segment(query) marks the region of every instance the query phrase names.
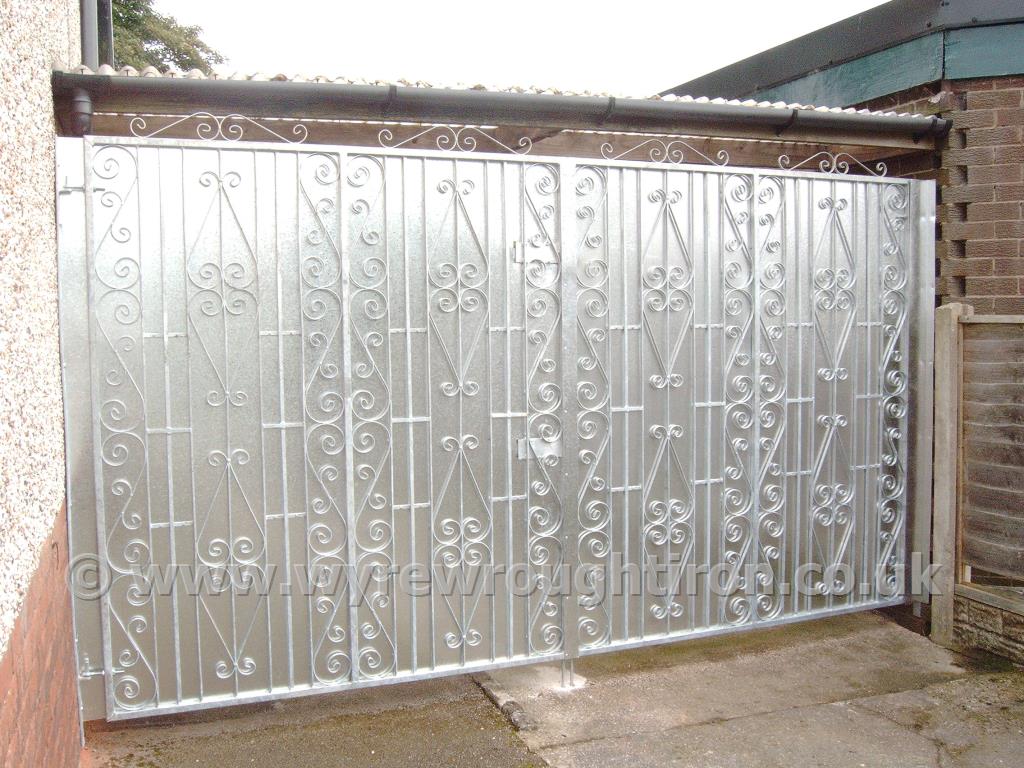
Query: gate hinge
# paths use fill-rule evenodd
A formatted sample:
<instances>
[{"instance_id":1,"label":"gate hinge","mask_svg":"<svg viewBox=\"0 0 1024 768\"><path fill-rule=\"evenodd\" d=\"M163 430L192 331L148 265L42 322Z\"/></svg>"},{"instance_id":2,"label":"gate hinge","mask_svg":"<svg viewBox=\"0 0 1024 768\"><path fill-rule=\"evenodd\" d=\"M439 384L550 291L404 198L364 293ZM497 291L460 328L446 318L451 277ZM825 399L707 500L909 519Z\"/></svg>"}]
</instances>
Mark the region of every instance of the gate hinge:
<instances>
[{"instance_id":1,"label":"gate hinge","mask_svg":"<svg viewBox=\"0 0 1024 768\"><path fill-rule=\"evenodd\" d=\"M91 663L88 655L84 654L80 665L79 666L78 675L79 679L87 679L95 677L102 677L105 673L105 669L102 667L93 666Z\"/></svg>"},{"instance_id":2,"label":"gate hinge","mask_svg":"<svg viewBox=\"0 0 1024 768\"><path fill-rule=\"evenodd\" d=\"M75 193L84 193L86 190L84 185L72 183L68 178L65 178L64 182L58 190L58 195L63 195Z\"/></svg>"},{"instance_id":3,"label":"gate hinge","mask_svg":"<svg viewBox=\"0 0 1024 768\"><path fill-rule=\"evenodd\" d=\"M550 440L541 437L529 438L518 438L517 445L518 460L526 460L533 458L542 461L548 457L562 457L562 442L560 437Z\"/></svg>"}]
</instances>

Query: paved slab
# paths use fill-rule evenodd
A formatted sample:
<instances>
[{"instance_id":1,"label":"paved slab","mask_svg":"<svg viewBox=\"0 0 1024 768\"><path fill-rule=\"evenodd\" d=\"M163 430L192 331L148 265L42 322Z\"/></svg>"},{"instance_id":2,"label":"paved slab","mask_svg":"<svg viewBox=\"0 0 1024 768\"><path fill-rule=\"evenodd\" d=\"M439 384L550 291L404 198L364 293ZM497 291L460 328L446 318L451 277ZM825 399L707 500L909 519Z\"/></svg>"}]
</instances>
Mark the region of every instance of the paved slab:
<instances>
[{"instance_id":1,"label":"paved slab","mask_svg":"<svg viewBox=\"0 0 1024 768\"><path fill-rule=\"evenodd\" d=\"M500 696L515 703L533 729L519 735L551 765L560 768L675 766L690 768L783 768L819 766L834 768L973 768L1024 765L1024 676L999 660L971 661L949 652L877 614L866 613L726 637L585 658L576 665L586 685L571 691L560 690L557 665L499 671L491 676Z\"/></svg>"},{"instance_id":2,"label":"paved slab","mask_svg":"<svg viewBox=\"0 0 1024 768\"><path fill-rule=\"evenodd\" d=\"M545 751L544 756L550 765L580 768L593 766L637 768L641 766L684 766L688 768L810 768L818 766L833 768L936 768L936 748L927 738L911 733L881 717L862 713L842 703L792 709L754 717L738 717L722 722L585 742Z\"/></svg>"},{"instance_id":3,"label":"paved slab","mask_svg":"<svg viewBox=\"0 0 1024 768\"><path fill-rule=\"evenodd\" d=\"M87 733L87 768L177 768L207 766L222 768L301 768L392 766L493 766L497 768L538 768L544 762L530 753L501 714L467 676L302 699L270 705L251 706L154 719L141 723L94 726Z\"/></svg>"},{"instance_id":4,"label":"paved slab","mask_svg":"<svg viewBox=\"0 0 1024 768\"><path fill-rule=\"evenodd\" d=\"M556 688L557 665L505 669L491 675L539 727L521 735L532 748L540 750L568 743L662 731L675 727L709 723L800 706L822 704L910 689L965 676L956 656L879 615L863 613L692 642L685 642L581 659L575 669L588 681L584 688L566 693Z\"/></svg>"},{"instance_id":5,"label":"paved slab","mask_svg":"<svg viewBox=\"0 0 1024 768\"><path fill-rule=\"evenodd\" d=\"M851 704L859 711L881 716L934 743L939 757L938 764L944 768L983 766L1024 766L1024 673L1015 671L1007 673L972 675L963 679L918 690L859 700Z\"/></svg>"},{"instance_id":6,"label":"paved slab","mask_svg":"<svg viewBox=\"0 0 1024 768\"><path fill-rule=\"evenodd\" d=\"M1016 768L1024 763L1024 675L1018 672L972 676L915 690L844 702L793 708L715 723L575 743L543 751L549 766L588 768L592 766L678 766L688 768L783 768L819 766L833 768Z\"/></svg>"}]
</instances>

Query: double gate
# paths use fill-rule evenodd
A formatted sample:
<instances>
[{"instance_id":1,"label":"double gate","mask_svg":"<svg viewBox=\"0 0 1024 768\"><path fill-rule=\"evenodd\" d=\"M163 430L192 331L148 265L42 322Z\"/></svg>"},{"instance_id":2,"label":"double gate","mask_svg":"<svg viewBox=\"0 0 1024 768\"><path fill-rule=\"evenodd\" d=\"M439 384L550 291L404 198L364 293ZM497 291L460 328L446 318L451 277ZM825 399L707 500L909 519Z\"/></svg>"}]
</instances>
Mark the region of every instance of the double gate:
<instances>
[{"instance_id":1,"label":"double gate","mask_svg":"<svg viewBox=\"0 0 1024 768\"><path fill-rule=\"evenodd\" d=\"M84 713L114 719L399 681L488 667L555 659L903 602L909 509L927 488L907 489L916 440L931 422L914 422L918 362L929 357L931 186L895 179L653 163L355 148L98 138L59 140L60 276L76 638Z\"/></svg>"}]
</instances>

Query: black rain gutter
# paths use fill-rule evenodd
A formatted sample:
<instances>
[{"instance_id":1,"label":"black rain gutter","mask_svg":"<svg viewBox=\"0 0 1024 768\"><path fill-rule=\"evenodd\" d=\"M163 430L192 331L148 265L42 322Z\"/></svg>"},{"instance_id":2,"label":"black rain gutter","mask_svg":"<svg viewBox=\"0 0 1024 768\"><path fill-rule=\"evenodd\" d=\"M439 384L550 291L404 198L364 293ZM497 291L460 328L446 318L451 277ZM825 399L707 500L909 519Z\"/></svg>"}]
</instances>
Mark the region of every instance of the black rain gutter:
<instances>
[{"instance_id":1,"label":"black rain gutter","mask_svg":"<svg viewBox=\"0 0 1024 768\"><path fill-rule=\"evenodd\" d=\"M204 110L217 114L236 113L251 117L409 121L414 122L504 125L614 131L666 132L739 131L744 135L763 133L784 139L798 132L865 139L896 138L914 142L942 137L950 130L950 121L932 116L893 116L707 103L410 87L252 80L227 80L82 74L57 71L53 75L53 88L58 110L70 112L73 95L80 102L87 94L93 112L188 114Z\"/></svg>"}]
</instances>

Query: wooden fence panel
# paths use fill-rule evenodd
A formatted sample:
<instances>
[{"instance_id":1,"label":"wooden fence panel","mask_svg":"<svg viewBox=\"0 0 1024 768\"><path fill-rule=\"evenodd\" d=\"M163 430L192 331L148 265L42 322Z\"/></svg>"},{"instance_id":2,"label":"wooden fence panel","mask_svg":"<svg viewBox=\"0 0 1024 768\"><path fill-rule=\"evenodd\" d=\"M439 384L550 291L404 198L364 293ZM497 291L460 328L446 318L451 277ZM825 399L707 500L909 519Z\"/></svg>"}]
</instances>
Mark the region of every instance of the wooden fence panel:
<instances>
[{"instance_id":1,"label":"wooden fence panel","mask_svg":"<svg viewBox=\"0 0 1024 768\"><path fill-rule=\"evenodd\" d=\"M962 565L1017 579L1024 579L1024 323L988 323L968 322L963 325L963 419L962 424L963 468L961 498L960 555Z\"/></svg>"}]
</instances>

